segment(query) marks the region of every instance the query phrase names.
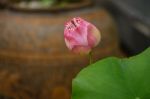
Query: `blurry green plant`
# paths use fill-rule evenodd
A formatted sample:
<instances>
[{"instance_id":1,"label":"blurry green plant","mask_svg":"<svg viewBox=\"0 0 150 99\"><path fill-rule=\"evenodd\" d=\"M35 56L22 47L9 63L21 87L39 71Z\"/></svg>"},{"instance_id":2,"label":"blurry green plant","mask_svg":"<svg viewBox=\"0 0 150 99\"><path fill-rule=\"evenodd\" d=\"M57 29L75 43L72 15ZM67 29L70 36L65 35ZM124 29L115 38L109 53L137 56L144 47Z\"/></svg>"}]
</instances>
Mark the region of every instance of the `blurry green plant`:
<instances>
[{"instance_id":1,"label":"blurry green plant","mask_svg":"<svg viewBox=\"0 0 150 99\"><path fill-rule=\"evenodd\" d=\"M46 5L58 5L63 6L69 3L74 3L82 1L83 0L38 0L40 1ZM31 0L31 1L32 1L33 0Z\"/></svg>"},{"instance_id":2,"label":"blurry green plant","mask_svg":"<svg viewBox=\"0 0 150 99\"><path fill-rule=\"evenodd\" d=\"M34 6L36 5L38 7L42 7L40 6L44 7L57 6L62 6L62 7L67 5L71 3L76 3L84 0L8 0L12 3L20 2L21 4L19 5L24 6L25 5L29 7L28 5L36 7Z\"/></svg>"},{"instance_id":3,"label":"blurry green plant","mask_svg":"<svg viewBox=\"0 0 150 99\"><path fill-rule=\"evenodd\" d=\"M136 56L126 59L121 59L113 57L107 58L97 62L96 63L89 66L81 71L73 81L73 90L72 99L150 99L150 48L149 48L142 53Z\"/></svg>"}]
</instances>

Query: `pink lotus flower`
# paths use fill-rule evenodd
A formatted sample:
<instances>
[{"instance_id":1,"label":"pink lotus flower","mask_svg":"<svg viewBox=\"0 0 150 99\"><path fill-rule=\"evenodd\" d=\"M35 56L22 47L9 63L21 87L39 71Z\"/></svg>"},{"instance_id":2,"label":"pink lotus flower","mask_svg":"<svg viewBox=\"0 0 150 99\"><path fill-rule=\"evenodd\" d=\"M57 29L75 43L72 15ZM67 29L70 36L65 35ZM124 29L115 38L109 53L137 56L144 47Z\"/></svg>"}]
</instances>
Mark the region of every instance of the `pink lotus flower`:
<instances>
[{"instance_id":1,"label":"pink lotus flower","mask_svg":"<svg viewBox=\"0 0 150 99\"><path fill-rule=\"evenodd\" d=\"M85 20L78 17L77 18L73 18L73 19L69 21L65 24L64 35L65 42L68 48L72 51L76 53L84 54L88 54L92 49L93 48L98 45L99 41L100 43L100 38L101 38L99 30L92 24L86 21Z\"/></svg>"}]
</instances>

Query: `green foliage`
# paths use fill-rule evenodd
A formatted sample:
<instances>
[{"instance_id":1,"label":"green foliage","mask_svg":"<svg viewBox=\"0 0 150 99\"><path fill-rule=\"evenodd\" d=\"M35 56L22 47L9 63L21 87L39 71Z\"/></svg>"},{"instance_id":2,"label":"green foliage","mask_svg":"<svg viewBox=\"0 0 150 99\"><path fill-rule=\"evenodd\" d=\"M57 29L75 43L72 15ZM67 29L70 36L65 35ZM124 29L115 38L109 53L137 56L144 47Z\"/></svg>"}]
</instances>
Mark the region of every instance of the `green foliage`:
<instances>
[{"instance_id":1,"label":"green foliage","mask_svg":"<svg viewBox=\"0 0 150 99\"><path fill-rule=\"evenodd\" d=\"M59 3L70 2L78 2L83 0L18 0L19 1L28 1L26 2L32 1L36 1L49 2L55 2ZM12 1L16 1L16 0L12 0Z\"/></svg>"},{"instance_id":2,"label":"green foliage","mask_svg":"<svg viewBox=\"0 0 150 99\"><path fill-rule=\"evenodd\" d=\"M58 0L39 0L46 6L50 6L56 4L56 1Z\"/></svg>"},{"instance_id":3,"label":"green foliage","mask_svg":"<svg viewBox=\"0 0 150 99\"><path fill-rule=\"evenodd\" d=\"M120 59L112 57L96 62L96 63L89 66L81 71L73 81L73 90L72 99L150 99L150 48L149 48L142 53L136 56L126 59Z\"/></svg>"},{"instance_id":4,"label":"green foliage","mask_svg":"<svg viewBox=\"0 0 150 99\"><path fill-rule=\"evenodd\" d=\"M58 4L71 3L80 2L82 0L40 0L40 1L48 3Z\"/></svg>"},{"instance_id":5,"label":"green foliage","mask_svg":"<svg viewBox=\"0 0 150 99\"><path fill-rule=\"evenodd\" d=\"M41 7L41 6L45 7L58 6L63 7L67 5L71 5L69 4L74 3L82 1L83 0L8 0L13 3L19 2L23 1L21 2L25 2L23 4L27 6L31 5L29 6L33 5L36 6L34 5Z\"/></svg>"}]
</instances>

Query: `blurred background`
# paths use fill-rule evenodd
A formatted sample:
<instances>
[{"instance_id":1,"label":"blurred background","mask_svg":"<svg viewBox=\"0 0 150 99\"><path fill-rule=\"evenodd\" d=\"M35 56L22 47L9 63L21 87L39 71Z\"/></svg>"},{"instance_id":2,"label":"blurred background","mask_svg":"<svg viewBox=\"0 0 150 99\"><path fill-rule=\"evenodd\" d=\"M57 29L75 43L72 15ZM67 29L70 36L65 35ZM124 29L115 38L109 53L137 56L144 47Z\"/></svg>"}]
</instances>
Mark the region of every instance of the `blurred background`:
<instances>
[{"instance_id":1,"label":"blurred background","mask_svg":"<svg viewBox=\"0 0 150 99\"><path fill-rule=\"evenodd\" d=\"M73 17L79 16L92 23L101 31L102 39L99 45L95 48L93 52L93 56L94 62L109 56L123 57L127 57L135 55L141 52L145 49L150 46L150 0L0 0L0 99L71 99L71 85L72 79L76 76L78 72L89 64L89 58L85 55L76 55L70 52L66 47L63 36L64 24L65 22Z\"/></svg>"}]
</instances>

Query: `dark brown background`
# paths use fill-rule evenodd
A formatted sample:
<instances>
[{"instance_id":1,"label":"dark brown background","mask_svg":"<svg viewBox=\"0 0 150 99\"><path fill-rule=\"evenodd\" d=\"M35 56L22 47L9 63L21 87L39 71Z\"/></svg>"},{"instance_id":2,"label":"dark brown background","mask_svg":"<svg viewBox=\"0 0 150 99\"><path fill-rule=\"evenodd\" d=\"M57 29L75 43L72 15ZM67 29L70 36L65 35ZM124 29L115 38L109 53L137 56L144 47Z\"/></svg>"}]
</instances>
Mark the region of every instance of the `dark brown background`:
<instances>
[{"instance_id":1,"label":"dark brown background","mask_svg":"<svg viewBox=\"0 0 150 99\"><path fill-rule=\"evenodd\" d=\"M64 22L72 17L79 16L87 20L95 25L100 29L101 33L102 39L99 45L94 49L93 53L93 57L95 61L108 56L123 56L119 48L118 44L118 40L116 27L115 23L112 19L108 12L100 8L91 7L83 9L63 12L53 13L26 13L11 11L6 10L0 11L0 95L8 99L70 99L71 93L71 81L79 71L83 68L88 65L88 57L85 55L76 55L71 53L66 47L64 41L63 34Z\"/></svg>"}]
</instances>

